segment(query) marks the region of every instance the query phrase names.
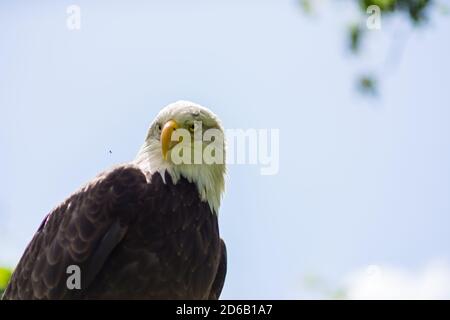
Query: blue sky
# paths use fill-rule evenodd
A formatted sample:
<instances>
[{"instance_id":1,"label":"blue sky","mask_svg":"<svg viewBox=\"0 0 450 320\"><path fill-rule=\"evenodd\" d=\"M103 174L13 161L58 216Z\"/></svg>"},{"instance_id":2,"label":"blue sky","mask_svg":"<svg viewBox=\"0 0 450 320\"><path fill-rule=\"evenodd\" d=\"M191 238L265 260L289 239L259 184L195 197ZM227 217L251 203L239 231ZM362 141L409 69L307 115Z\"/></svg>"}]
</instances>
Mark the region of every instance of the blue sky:
<instances>
[{"instance_id":1,"label":"blue sky","mask_svg":"<svg viewBox=\"0 0 450 320\"><path fill-rule=\"evenodd\" d=\"M134 158L144 138L148 125L163 106L179 99L191 100L209 107L220 116L226 128L280 128L280 170L277 176L261 176L257 166L230 166L226 193L220 213L221 233L227 244L229 255L228 273L223 298L302 298L313 296L304 288L303 277L314 273L336 287L347 273L364 266L391 264L407 269L419 267L434 259L450 260L450 89L450 44L448 40L450 20L437 12L427 27L414 32L401 20L383 21L382 31L371 32L362 58L352 60L346 48L344 38L347 24L356 17L354 8L345 4L323 4L313 17L304 16L296 1L195 1L186 4L181 1L42 1L9 1L0 4L0 252L0 263L14 266L45 214L81 185L103 170ZM381 98L374 100L362 98L355 90L355 78L361 71L374 69L382 72ZM81 31L69 31L66 27L66 7L75 3L81 7ZM392 45L403 43L399 60L389 68Z\"/></svg>"}]
</instances>

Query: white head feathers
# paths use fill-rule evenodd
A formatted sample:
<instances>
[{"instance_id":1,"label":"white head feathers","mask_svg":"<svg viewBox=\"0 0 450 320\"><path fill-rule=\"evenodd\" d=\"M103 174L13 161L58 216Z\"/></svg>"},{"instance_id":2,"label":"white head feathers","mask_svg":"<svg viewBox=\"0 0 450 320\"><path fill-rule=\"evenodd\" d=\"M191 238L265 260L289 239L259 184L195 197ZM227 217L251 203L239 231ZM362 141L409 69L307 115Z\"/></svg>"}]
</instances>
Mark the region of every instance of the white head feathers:
<instances>
[{"instance_id":1,"label":"white head feathers","mask_svg":"<svg viewBox=\"0 0 450 320\"><path fill-rule=\"evenodd\" d=\"M219 120L215 114L206 108L194 103L187 101L178 101L167 106L161 110L150 127L147 137L136 158L135 163L150 175L158 171L164 179L165 171L170 174L175 185L182 176L196 185L200 196L201 200L207 202L213 212L217 214L220 204L221 199L225 186L225 175L226 171L225 158L225 147L223 141L220 146L224 158L221 162L208 164L203 161L199 164L195 163L176 163L170 155L175 148L174 147L178 142L172 140L167 148L169 155L166 159L163 151L163 145L168 143L164 138L165 131L170 131L166 128L170 124L173 130L184 129L188 132L192 133L191 138L194 142L194 136L198 137L197 130L204 132L209 129L213 129L221 133L223 139L224 131ZM202 141L200 145L203 149L210 143ZM196 130L194 135L194 123L196 123L195 130ZM196 126L200 123L200 129ZM171 136L172 130L168 135Z\"/></svg>"}]
</instances>

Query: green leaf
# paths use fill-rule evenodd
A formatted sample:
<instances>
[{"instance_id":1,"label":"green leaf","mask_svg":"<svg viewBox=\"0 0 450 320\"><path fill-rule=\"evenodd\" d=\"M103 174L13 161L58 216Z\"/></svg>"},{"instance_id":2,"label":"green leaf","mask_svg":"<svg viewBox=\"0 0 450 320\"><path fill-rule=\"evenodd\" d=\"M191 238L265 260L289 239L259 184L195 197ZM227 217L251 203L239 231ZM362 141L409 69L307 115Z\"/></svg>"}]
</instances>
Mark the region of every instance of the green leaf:
<instances>
[{"instance_id":1,"label":"green leaf","mask_svg":"<svg viewBox=\"0 0 450 320\"><path fill-rule=\"evenodd\" d=\"M367 95L376 96L378 92L378 90L377 81L375 77L371 75L362 75L358 80L358 87L360 92Z\"/></svg>"},{"instance_id":2,"label":"green leaf","mask_svg":"<svg viewBox=\"0 0 450 320\"><path fill-rule=\"evenodd\" d=\"M12 274L12 271L9 269L4 268L0 268L0 291L2 291L6 289L6 287L8 284Z\"/></svg>"},{"instance_id":3,"label":"green leaf","mask_svg":"<svg viewBox=\"0 0 450 320\"><path fill-rule=\"evenodd\" d=\"M361 37L363 32L359 25L358 24L354 24L350 26L349 31L349 40L350 48L353 53L357 53L360 47L361 41Z\"/></svg>"},{"instance_id":4,"label":"green leaf","mask_svg":"<svg viewBox=\"0 0 450 320\"><path fill-rule=\"evenodd\" d=\"M300 0L300 5L305 13L310 14L312 11L312 5L310 1L311 0Z\"/></svg>"},{"instance_id":5,"label":"green leaf","mask_svg":"<svg viewBox=\"0 0 450 320\"><path fill-rule=\"evenodd\" d=\"M360 0L360 5L362 10L365 11L369 6L374 5L378 6L382 11L393 11L395 7L397 1L393 0Z\"/></svg>"}]
</instances>

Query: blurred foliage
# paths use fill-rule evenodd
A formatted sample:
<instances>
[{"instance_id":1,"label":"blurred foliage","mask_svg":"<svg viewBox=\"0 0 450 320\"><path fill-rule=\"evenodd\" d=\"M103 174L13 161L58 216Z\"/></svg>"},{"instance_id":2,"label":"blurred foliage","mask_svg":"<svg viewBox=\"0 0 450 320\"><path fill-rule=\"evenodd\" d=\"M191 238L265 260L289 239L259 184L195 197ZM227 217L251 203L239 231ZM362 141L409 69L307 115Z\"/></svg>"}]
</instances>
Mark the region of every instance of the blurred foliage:
<instances>
[{"instance_id":1,"label":"blurred foliage","mask_svg":"<svg viewBox=\"0 0 450 320\"><path fill-rule=\"evenodd\" d=\"M361 93L373 96L376 96L378 93L378 89L376 77L372 75L368 74L359 77L357 81L357 88Z\"/></svg>"},{"instance_id":2,"label":"blurred foliage","mask_svg":"<svg viewBox=\"0 0 450 320\"><path fill-rule=\"evenodd\" d=\"M300 0L300 4L304 12L309 13L311 13L312 9L312 6L310 0Z\"/></svg>"},{"instance_id":3,"label":"blurred foliage","mask_svg":"<svg viewBox=\"0 0 450 320\"><path fill-rule=\"evenodd\" d=\"M8 283L11 277L12 273L13 272L9 269L5 268L0 268L0 299L3 294L3 293L6 289Z\"/></svg>"},{"instance_id":4,"label":"blurred foliage","mask_svg":"<svg viewBox=\"0 0 450 320\"><path fill-rule=\"evenodd\" d=\"M428 20L429 14L429 9L434 2L431 0L358 0L360 9L362 14L367 16L367 9L374 4L380 8L382 17L388 17L394 14L406 15L413 25L419 26ZM364 31L364 27L359 24L353 24L350 28L348 37L350 38L350 45L352 52L357 53L361 46L361 40L363 39Z\"/></svg>"},{"instance_id":5,"label":"blurred foliage","mask_svg":"<svg viewBox=\"0 0 450 320\"><path fill-rule=\"evenodd\" d=\"M392 13L399 12L406 13L409 17L412 22L417 24L422 22L426 20L427 16L427 10L429 6L433 1L431 0L359 0L360 6L364 12L368 7L372 5L376 5L385 13Z\"/></svg>"},{"instance_id":6,"label":"blurred foliage","mask_svg":"<svg viewBox=\"0 0 450 320\"><path fill-rule=\"evenodd\" d=\"M430 15L431 7L435 7L443 14L449 10L447 6L437 2L438 0L345 0L349 2L353 1L360 11L361 17L356 23L351 23L346 35L348 44L350 51L356 55L360 53L363 41L367 36L369 30L366 25L366 20L369 15L367 10L370 6L375 5L379 7L381 15L381 19L388 19L393 16L403 16L410 21L413 26L417 27L421 26L430 19ZM372 96L376 96L378 92L377 85L378 85L377 76L373 74L361 76L357 80L357 87L360 92ZM313 11L315 0L300 0L300 4L304 12L308 14Z\"/></svg>"},{"instance_id":7,"label":"blurred foliage","mask_svg":"<svg viewBox=\"0 0 450 320\"><path fill-rule=\"evenodd\" d=\"M337 287L333 285L325 279L314 273L304 275L302 286L307 292L316 294L321 299L327 299L342 300L347 299L347 293L345 287Z\"/></svg>"},{"instance_id":8,"label":"blurred foliage","mask_svg":"<svg viewBox=\"0 0 450 320\"><path fill-rule=\"evenodd\" d=\"M359 49L361 41L362 34L363 32L361 27L357 24L352 24L349 29L349 45L352 52L356 53Z\"/></svg>"}]
</instances>

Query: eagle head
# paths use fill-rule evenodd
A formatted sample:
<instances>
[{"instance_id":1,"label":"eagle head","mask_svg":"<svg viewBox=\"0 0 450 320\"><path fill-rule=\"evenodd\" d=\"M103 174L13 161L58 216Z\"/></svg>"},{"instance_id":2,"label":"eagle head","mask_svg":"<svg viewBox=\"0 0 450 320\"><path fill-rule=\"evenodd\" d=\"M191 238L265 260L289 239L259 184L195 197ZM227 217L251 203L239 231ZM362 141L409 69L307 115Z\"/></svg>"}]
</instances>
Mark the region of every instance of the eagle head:
<instances>
[{"instance_id":1,"label":"eagle head","mask_svg":"<svg viewBox=\"0 0 450 320\"><path fill-rule=\"evenodd\" d=\"M144 143L134 162L150 175L156 172L160 173L164 180L166 171L170 174L175 185L182 176L192 183L196 184L201 200L208 202L212 212L217 213L225 186L226 163L225 158L225 148L224 131L219 119L212 111L195 103L187 101L178 101L167 106L160 111L151 125Z\"/></svg>"}]
</instances>

